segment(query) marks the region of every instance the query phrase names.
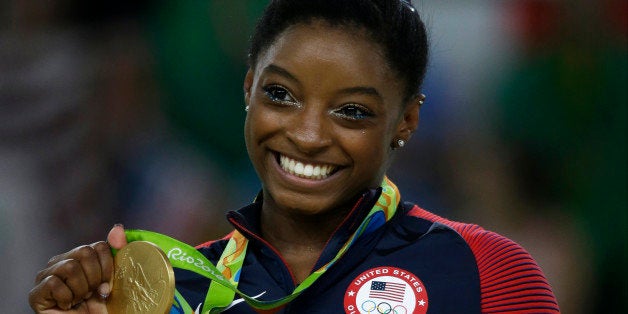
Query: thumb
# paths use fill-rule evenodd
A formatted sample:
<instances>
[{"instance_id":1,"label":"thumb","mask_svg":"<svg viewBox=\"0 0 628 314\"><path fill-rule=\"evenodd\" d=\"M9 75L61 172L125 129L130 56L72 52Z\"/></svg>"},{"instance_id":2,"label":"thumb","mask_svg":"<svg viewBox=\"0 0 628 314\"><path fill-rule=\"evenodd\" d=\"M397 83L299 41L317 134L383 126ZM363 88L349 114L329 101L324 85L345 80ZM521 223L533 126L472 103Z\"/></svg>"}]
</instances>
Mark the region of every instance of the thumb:
<instances>
[{"instance_id":1,"label":"thumb","mask_svg":"<svg viewBox=\"0 0 628 314\"><path fill-rule=\"evenodd\" d=\"M107 237L107 241L112 248L116 249L120 249L125 246L127 245L127 243L126 236L124 232L124 228L121 224L117 224L113 226L113 227L110 231Z\"/></svg>"},{"instance_id":2,"label":"thumb","mask_svg":"<svg viewBox=\"0 0 628 314\"><path fill-rule=\"evenodd\" d=\"M110 258L109 263L105 263L102 271L106 274L104 277L105 282L101 283L98 288L98 293L101 299L94 302L98 303L102 303L102 301L107 299L111 292L113 288L114 272L114 261ZM123 225L119 224L115 224L112 228L108 234L107 241L110 247L117 250L121 249L127 245L126 235L125 234ZM91 308L95 306L93 302L87 305L90 309L89 312L92 313ZM101 313L100 311L96 311L94 312Z\"/></svg>"}]
</instances>

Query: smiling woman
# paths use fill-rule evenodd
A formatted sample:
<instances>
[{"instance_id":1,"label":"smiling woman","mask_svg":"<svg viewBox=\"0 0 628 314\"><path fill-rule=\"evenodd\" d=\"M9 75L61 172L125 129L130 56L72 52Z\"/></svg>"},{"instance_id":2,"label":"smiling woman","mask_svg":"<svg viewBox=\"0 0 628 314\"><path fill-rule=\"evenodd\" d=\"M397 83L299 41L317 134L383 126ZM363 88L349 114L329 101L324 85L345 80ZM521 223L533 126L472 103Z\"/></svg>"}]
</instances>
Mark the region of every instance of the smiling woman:
<instances>
[{"instance_id":1,"label":"smiling woman","mask_svg":"<svg viewBox=\"0 0 628 314\"><path fill-rule=\"evenodd\" d=\"M453 222L432 214L409 202L402 202L398 189L385 175L396 149L403 147L417 128L420 108L425 98L420 92L427 56L427 41L424 27L416 10L405 0L276 0L269 3L252 39L248 70L243 84L247 114L244 133L248 154L263 186L254 203L227 215L236 230L223 239L206 243L186 253L185 260L168 253L175 267L176 291L171 313L211 312L252 313L262 310L269 313L420 313L443 313L516 312L557 313L558 309L552 291L538 266L525 250L508 239L474 225ZM111 282L112 258L108 248L122 249L128 241L140 239L139 233L115 226L107 241L81 247L52 259L48 267L37 276L37 284L30 294L30 305L38 312L68 312L105 311ZM167 246L160 236L149 236L163 248ZM196 260L204 267L196 268L184 264L196 265ZM216 265L216 273L206 262Z\"/></svg>"}]
</instances>

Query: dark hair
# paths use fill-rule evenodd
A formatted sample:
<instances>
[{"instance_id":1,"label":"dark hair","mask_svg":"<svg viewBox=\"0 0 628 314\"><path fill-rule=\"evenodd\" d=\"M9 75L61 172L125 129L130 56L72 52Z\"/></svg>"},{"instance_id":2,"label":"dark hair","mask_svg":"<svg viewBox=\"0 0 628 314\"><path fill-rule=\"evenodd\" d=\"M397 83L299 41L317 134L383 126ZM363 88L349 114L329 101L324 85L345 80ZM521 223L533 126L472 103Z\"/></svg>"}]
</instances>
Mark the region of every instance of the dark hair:
<instances>
[{"instance_id":1,"label":"dark hair","mask_svg":"<svg viewBox=\"0 0 628 314\"><path fill-rule=\"evenodd\" d=\"M382 48L389 65L406 83L405 95L406 99L418 94L425 74L427 61L428 45L425 27L414 7L410 4L410 0L271 0L257 24L252 38L248 57L249 66L254 67L258 60L259 55L269 48L279 35L289 27L296 24L309 23L317 19L323 20L333 26L357 27L365 29L374 42L378 43Z\"/></svg>"}]
</instances>

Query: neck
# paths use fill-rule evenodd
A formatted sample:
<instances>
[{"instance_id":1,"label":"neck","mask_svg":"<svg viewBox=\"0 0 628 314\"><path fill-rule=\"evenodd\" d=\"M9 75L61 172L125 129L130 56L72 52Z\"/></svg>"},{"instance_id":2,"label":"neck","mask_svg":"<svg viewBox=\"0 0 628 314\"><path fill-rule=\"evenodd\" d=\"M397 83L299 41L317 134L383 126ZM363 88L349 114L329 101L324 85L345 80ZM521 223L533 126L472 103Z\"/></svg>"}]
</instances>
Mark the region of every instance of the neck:
<instances>
[{"instance_id":1,"label":"neck","mask_svg":"<svg viewBox=\"0 0 628 314\"><path fill-rule=\"evenodd\" d=\"M309 215L300 214L295 210L289 210L280 208L267 198L265 198L261 213L261 232L264 239L277 249L295 277L295 282L299 283L307 277L311 272L323 249L337 227L343 222L351 207L323 214Z\"/></svg>"},{"instance_id":2,"label":"neck","mask_svg":"<svg viewBox=\"0 0 628 314\"><path fill-rule=\"evenodd\" d=\"M290 211L281 210L271 206L263 206L261 214L261 229L262 235L267 241L278 249L283 254L285 250L317 249L322 250L324 246L337 228L345 218L350 210L339 210L329 214L309 215L300 214Z\"/></svg>"}]
</instances>

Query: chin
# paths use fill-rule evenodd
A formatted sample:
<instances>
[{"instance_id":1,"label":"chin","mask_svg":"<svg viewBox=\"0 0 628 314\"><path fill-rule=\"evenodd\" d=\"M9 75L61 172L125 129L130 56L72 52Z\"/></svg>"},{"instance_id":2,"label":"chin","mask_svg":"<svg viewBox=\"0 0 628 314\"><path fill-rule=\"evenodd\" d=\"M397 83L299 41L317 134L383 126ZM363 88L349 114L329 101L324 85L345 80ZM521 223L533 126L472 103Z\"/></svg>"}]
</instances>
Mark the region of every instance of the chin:
<instances>
[{"instance_id":1,"label":"chin","mask_svg":"<svg viewBox=\"0 0 628 314\"><path fill-rule=\"evenodd\" d=\"M278 209L293 215L312 216L317 216L324 215L341 210L346 207L347 201L343 202L327 195L316 195L299 193L286 191L278 193L272 193L271 200ZM352 204L348 206L351 208Z\"/></svg>"}]
</instances>

